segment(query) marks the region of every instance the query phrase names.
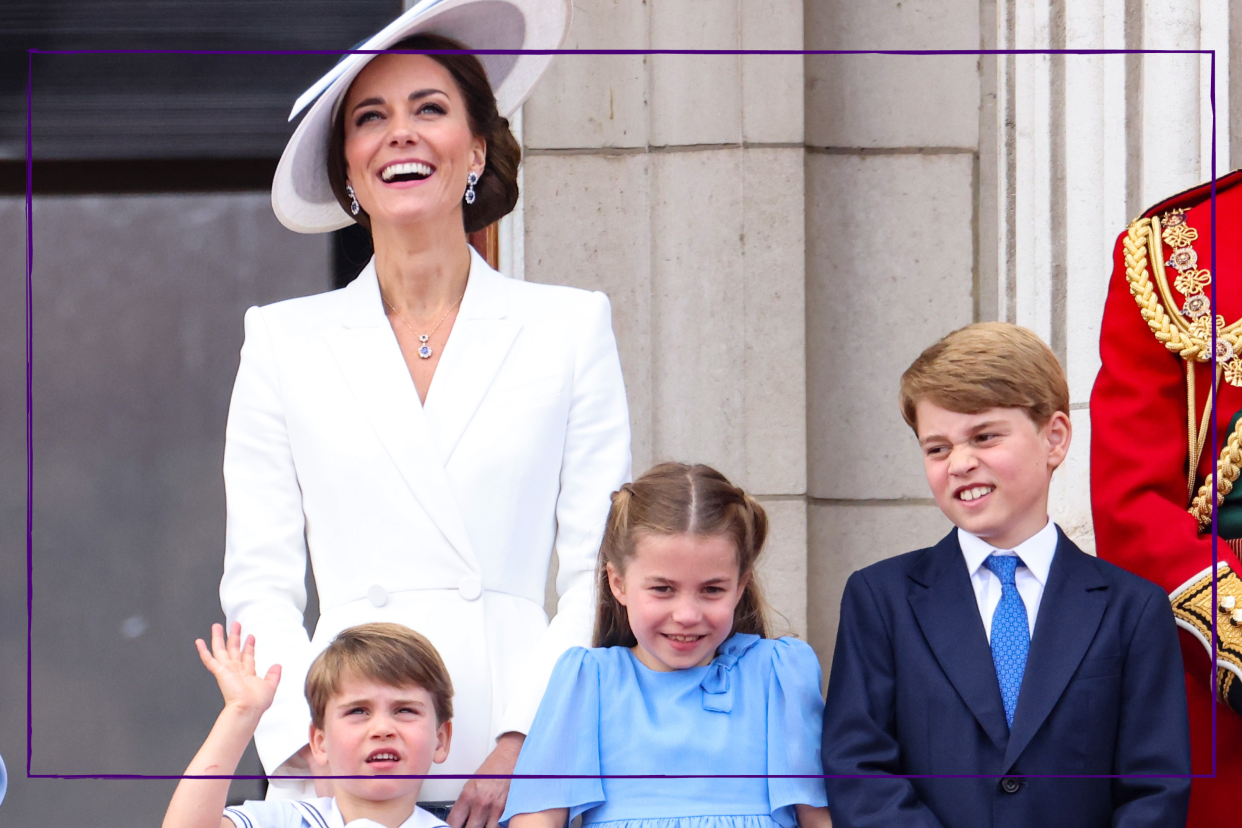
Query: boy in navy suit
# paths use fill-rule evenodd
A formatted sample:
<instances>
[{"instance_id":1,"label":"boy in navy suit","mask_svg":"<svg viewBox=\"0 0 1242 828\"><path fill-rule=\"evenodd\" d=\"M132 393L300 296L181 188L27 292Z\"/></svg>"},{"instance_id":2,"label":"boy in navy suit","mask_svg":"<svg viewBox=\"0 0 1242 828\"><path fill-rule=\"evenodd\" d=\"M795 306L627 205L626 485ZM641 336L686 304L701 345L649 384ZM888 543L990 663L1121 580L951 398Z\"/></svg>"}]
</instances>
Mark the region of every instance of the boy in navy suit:
<instances>
[{"instance_id":1,"label":"boy in navy suit","mask_svg":"<svg viewBox=\"0 0 1242 828\"><path fill-rule=\"evenodd\" d=\"M1070 445L1069 393L1063 372L1051 350L1030 331L1004 323L980 323L955 331L923 352L901 378L901 413L918 438L929 485L939 508L958 527L934 546L885 560L854 573L846 584L824 715L822 760L835 828L933 826L948 828L1079 826L1185 826L1189 797L1190 756L1183 673L1175 625L1167 597L1154 584L1080 551L1047 517L1049 483Z\"/></svg>"}]
</instances>

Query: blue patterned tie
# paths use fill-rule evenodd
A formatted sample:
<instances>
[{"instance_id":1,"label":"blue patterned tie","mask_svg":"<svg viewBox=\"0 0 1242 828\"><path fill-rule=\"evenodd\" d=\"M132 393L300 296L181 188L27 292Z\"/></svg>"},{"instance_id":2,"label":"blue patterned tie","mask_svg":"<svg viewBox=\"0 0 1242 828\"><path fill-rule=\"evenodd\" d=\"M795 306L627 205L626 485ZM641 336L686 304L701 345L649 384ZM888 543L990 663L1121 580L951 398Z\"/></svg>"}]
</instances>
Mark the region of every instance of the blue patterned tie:
<instances>
[{"instance_id":1,"label":"blue patterned tie","mask_svg":"<svg viewBox=\"0 0 1242 828\"><path fill-rule=\"evenodd\" d=\"M1008 725L1011 729L1030 647L1030 633L1025 606L1017 589L1015 579L1016 568L1022 562L1016 555L993 555L984 560L984 565L998 577L1002 586L1001 597L993 615L991 629L991 649Z\"/></svg>"}]
</instances>

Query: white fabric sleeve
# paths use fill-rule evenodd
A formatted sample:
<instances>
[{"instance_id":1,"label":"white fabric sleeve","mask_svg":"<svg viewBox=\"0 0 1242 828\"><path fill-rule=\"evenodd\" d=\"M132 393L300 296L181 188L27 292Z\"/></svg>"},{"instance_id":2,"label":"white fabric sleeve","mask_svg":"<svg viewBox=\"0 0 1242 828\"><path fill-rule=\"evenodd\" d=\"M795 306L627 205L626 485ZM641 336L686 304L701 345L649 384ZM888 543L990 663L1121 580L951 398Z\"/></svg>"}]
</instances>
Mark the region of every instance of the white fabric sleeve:
<instances>
[{"instance_id":1,"label":"white fabric sleeve","mask_svg":"<svg viewBox=\"0 0 1242 828\"><path fill-rule=\"evenodd\" d=\"M263 715L254 737L262 765L271 773L307 743L310 718L302 687L309 664L310 642L303 624L306 601L305 586L307 551L301 495L285 421L276 356L262 308L251 307L245 315L245 337L226 427L224 470L227 512L224 570L220 586L221 605L229 623L240 622L243 634L256 636L256 670L261 676L273 662L282 665L282 675L273 706Z\"/></svg>"},{"instance_id":2,"label":"white fabric sleeve","mask_svg":"<svg viewBox=\"0 0 1242 828\"><path fill-rule=\"evenodd\" d=\"M564 323L577 326L577 343L572 396L560 477L560 490L556 508L557 530L555 546L559 564L556 586L558 595L557 612L516 679L512 697L500 720L497 735L512 731L525 734L533 721L552 670L563 652L572 646L590 647L595 608L594 581L598 552L613 492L630 479L631 467L629 414L617 346L612 330L610 302L602 292L589 293L586 309Z\"/></svg>"}]
</instances>

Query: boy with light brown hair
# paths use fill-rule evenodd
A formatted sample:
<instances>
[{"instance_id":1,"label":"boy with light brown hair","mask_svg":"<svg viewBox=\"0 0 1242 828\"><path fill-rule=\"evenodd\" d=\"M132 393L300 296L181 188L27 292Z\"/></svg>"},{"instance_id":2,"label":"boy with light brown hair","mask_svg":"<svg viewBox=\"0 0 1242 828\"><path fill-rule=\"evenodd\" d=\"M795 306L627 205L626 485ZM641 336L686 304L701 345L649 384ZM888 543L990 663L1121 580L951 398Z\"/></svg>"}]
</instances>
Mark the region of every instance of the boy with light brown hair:
<instances>
[{"instance_id":1,"label":"boy with light brown hair","mask_svg":"<svg viewBox=\"0 0 1242 828\"><path fill-rule=\"evenodd\" d=\"M1082 552L1047 516L1051 476L1067 455L1072 434L1068 389L1063 370L1049 348L1030 331L1007 323L980 323L952 332L923 352L903 375L899 397L903 417L916 434L933 500L956 527L935 546L881 561L854 573L846 585L826 704L822 752L832 818L838 828L854 826L1183 826L1189 792L1189 744L1176 631L1167 599L1156 586Z\"/></svg>"},{"instance_id":2,"label":"boy with light brown hair","mask_svg":"<svg viewBox=\"0 0 1242 828\"><path fill-rule=\"evenodd\" d=\"M261 678L254 671L254 636L242 642L240 625L234 622L226 639L220 624L213 625L211 651L202 640L195 641L202 661L216 678L226 704L205 742L183 776L224 778L182 778L164 819L163 828L308 828L348 824L389 828L438 828L446 824L416 805L423 780L399 777L427 775L431 765L447 759L452 733L452 684L441 657L423 635L399 624L370 623L343 630L315 660L306 677L305 692L312 714L309 743L316 761L329 767L335 796L306 801L249 801L240 806L225 808L230 780L263 712L270 706L281 674L276 664Z\"/></svg>"}]
</instances>

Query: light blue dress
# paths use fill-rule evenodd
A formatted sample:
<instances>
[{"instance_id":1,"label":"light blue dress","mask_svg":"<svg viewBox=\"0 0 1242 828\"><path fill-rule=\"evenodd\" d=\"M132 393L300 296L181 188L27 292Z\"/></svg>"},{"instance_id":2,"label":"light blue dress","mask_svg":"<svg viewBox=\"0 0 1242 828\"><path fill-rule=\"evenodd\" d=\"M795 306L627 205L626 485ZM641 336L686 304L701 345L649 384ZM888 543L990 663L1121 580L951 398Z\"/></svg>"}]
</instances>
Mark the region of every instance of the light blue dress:
<instances>
[{"instance_id":1,"label":"light blue dress","mask_svg":"<svg viewBox=\"0 0 1242 828\"><path fill-rule=\"evenodd\" d=\"M827 805L823 778L761 778L770 775L823 775L820 753L823 706L818 658L807 644L795 639L760 639L757 635L733 634L708 666L661 673L645 667L627 647L570 649L559 659L515 768L514 774L599 776L703 774L748 775L753 778L513 779L503 820L517 814L569 807L571 819L581 813L584 824L609 823L609 828L787 828L797 825L794 804Z\"/></svg>"}]
</instances>

